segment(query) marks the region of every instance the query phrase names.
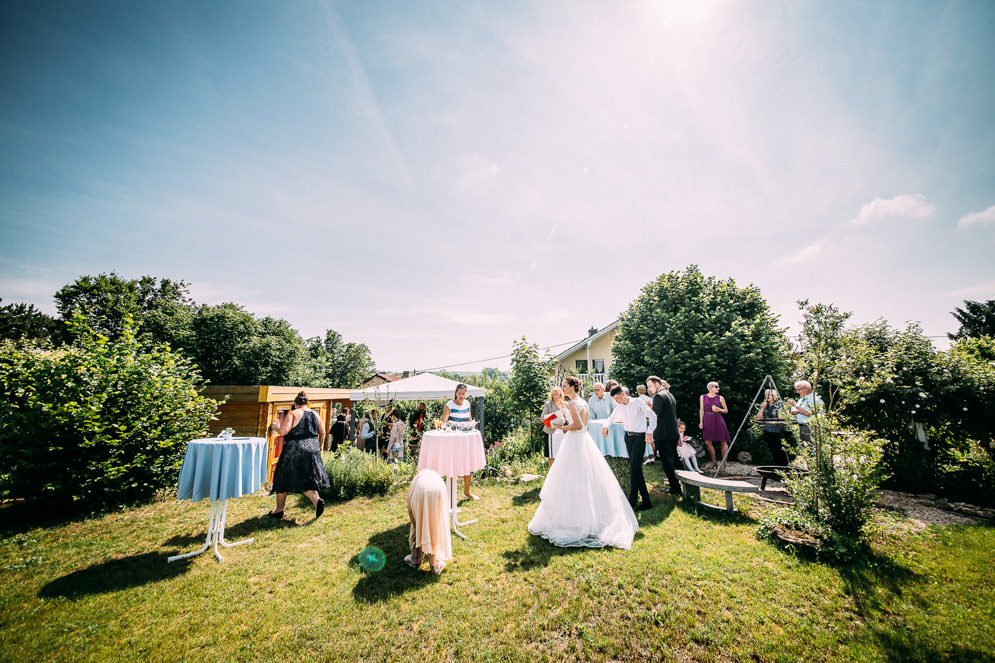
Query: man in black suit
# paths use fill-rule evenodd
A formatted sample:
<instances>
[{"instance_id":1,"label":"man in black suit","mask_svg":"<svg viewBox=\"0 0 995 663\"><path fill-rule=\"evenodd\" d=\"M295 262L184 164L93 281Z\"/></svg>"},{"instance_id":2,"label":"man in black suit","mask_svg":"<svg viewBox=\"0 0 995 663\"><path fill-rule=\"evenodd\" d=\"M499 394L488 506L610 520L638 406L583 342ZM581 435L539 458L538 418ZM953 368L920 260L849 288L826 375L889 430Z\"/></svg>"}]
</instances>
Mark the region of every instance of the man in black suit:
<instances>
[{"instance_id":1,"label":"man in black suit","mask_svg":"<svg viewBox=\"0 0 995 663\"><path fill-rule=\"evenodd\" d=\"M655 443L657 453L661 461L669 483L669 494L677 496L683 495L680 484L675 472L675 460L677 456L677 444L679 437L676 414L676 401L674 397L669 391L669 384L656 375L647 378L646 382L647 390L653 398L652 409L656 416L656 426L653 432L653 439Z\"/></svg>"}]
</instances>

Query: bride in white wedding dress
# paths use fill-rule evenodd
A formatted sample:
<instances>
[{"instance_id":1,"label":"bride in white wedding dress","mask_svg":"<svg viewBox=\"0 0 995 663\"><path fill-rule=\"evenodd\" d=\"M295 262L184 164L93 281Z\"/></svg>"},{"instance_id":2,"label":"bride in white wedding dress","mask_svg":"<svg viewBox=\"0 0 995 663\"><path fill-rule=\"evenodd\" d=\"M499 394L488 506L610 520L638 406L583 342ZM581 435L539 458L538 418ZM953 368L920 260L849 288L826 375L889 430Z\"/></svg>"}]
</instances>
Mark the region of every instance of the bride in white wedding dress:
<instances>
[{"instance_id":1,"label":"bride in white wedding dress","mask_svg":"<svg viewBox=\"0 0 995 663\"><path fill-rule=\"evenodd\" d=\"M555 462L550 469L540 493L541 502L528 527L530 533L540 536L560 547L600 547L609 546L630 549L638 523L635 515L615 476L588 432L588 406L578 395L580 380L575 377L566 377L561 385L568 399L567 425L557 427L566 433L560 445Z\"/></svg>"}]
</instances>

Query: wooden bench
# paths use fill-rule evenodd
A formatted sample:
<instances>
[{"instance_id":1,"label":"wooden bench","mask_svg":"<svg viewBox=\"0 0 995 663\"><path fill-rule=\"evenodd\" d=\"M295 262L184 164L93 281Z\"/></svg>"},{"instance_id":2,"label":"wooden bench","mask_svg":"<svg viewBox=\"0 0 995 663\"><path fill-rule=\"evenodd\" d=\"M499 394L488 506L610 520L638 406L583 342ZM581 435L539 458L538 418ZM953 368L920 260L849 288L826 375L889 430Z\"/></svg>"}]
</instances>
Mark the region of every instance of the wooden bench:
<instances>
[{"instance_id":1,"label":"wooden bench","mask_svg":"<svg viewBox=\"0 0 995 663\"><path fill-rule=\"evenodd\" d=\"M759 487L744 481L713 478L691 471L679 469L676 473L682 485L685 497L693 500L696 507L700 504L712 508L721 510L721 507L714 506L700 501L700 488L706 488L724 492L726 503L725 511L729 514L734 514L732 492L749 493L759 493Z\"/></svg>"}]
</instances>

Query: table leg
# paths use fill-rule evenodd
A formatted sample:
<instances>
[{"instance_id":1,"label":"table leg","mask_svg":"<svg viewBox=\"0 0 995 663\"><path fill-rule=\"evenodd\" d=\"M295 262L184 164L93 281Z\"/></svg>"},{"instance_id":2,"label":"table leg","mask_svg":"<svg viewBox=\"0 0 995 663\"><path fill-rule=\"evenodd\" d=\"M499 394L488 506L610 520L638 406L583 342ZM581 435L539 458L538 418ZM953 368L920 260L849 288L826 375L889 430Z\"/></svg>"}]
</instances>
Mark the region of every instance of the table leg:
<instances>
[{"instance_id":1,"label":"table leg","mask_svg":"<svg viewBox=\"0 0 995 663\"><path fill-rule=\"evenodd\" d=\"M213 551L219 562L224 560L218 550L218 544L227 547L253 542L254 538L247 539L232 543L224 542L224 530L227 513L228 499L220 501L212 501L209 515L207 536L204 543L198 550L188 553L168 557L167 562L174 561L195 556L205 552L208 548L213 546Z\"/></svg>"},{"instance_id":2,"label":"table leg","mask_svg":"<svg viewBox=\"0 0 995 663\"><path fill-rule=\"evenodd\" d=\"M192 557L200 554L207 550L213 543L214 529L216 514L219 510L219 506L217 502L212 501L209 515L207 536L203 545L195 551L187 553L168 557L167 562L172 562L181 559Z\"/></svg>"},{"instance_id":3,"label":"table leg","mask_svg":"<svg viewBox=\"0 0 995 663\"><path fill-rule=\"evenodd\" d=\"M457 505L457 483L454 477L447 475L447 486L449 490L450 496L451 525L454 533L455 533L464 540L468 537L458 529L459 526L473 524L477 522L477 518L464 522L460 522L458 518L458 513L459 509Z\"/></svg>"},{"instance_id":4,"label":"table leg","mask_svg":"<svg viewBox=\"0 0 995 663\"><path fill-rule=\"evenodd\" d=\"M224 531L226 524L227 510L228 500L224 500L224 506L219 533L218 542L225 547L231 547L254 542L254 538L250 538L235 542L230 543L225 541L224 536Z\"/></svg>"}]
</instances>

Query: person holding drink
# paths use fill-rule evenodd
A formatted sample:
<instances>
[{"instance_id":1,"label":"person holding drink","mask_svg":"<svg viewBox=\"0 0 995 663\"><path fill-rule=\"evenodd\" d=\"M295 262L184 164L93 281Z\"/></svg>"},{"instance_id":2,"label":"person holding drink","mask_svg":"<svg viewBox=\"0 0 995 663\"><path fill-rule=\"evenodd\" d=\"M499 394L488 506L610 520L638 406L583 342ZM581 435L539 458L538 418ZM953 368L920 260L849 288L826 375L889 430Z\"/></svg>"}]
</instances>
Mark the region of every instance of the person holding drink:
<instances>
[{"instance_id":1,"label":"person holding drink","mask_svg":"<svg viewBox=\"0 0 995 663\"><path fill-rule=\"evenodd\" d=\"M699 397L699 427L702 431L702 436L712 462L705 469L714 469L717 465L714 443L720 443L723 463L727 454L730 438L727 426L722 415L729 412L724 398L719 393L719 382L711 381L707 383L708 393Z\"/></svg>"},{"instance_id":2,"label":"person holding drink","mask_svg":"<svg viewBox=\"0 0 995 663\"><path fill-rule=\"evenodd\" d=\"M323 422L309 406L307 393L301 390L295 399L293 409L281 419L271 424L272 433L283 436L283 447L274 471L271 493L276 495L276 508L267 515L277 519L283 518L286 498L290 492L301 493L315 506L315 519L323 514L325 503L317 491L328 489L330 484L321 456L321 449L326 433Z\"/></svg>"},{"instance_id":3,"label":"person holding drink","mask_svg":"<svg viewBox=\"0 0 995 663\"><path fill-rule=\"evenodd\" d=\"M471 408L470 404L466 399L468 388L467 384L459 383L455 390L454 398L448 401L443 410L440 425L444 425L451 421L454 423L464 423L468 424L472 421L471 416ZM480 499L469 491L472 479L471 475L463 476L464 496L469 499L474 500Z\"/></svg>"}]
</instances>

